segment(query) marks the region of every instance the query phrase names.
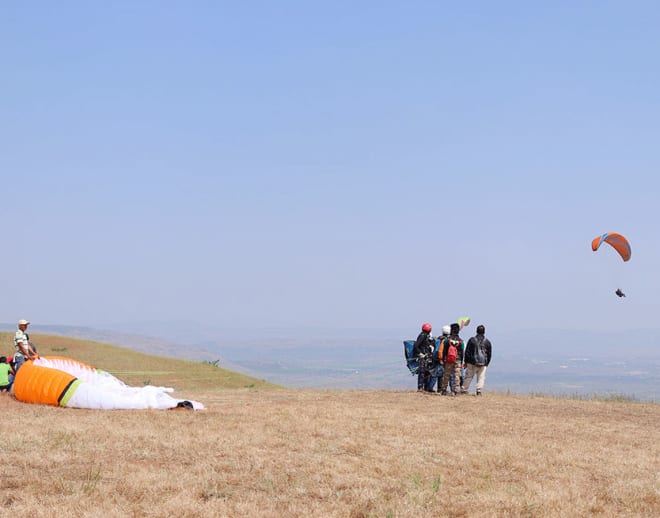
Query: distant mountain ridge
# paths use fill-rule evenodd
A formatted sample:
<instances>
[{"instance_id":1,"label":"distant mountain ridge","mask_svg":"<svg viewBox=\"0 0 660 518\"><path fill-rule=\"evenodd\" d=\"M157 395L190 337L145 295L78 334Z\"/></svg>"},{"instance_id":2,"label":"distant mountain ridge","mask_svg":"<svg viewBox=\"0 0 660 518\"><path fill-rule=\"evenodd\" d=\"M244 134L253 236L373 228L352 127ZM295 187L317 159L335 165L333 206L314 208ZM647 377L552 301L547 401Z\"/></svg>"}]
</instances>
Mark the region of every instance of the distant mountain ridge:
<instances>
[{"instance_id":1,"label":"distant mountain ridge","mask_svg":"<svg viewBox=\"0 0 660 518\"><path fill-rule=\"evenodd\" d=\"M219 359L217 355L201 347L193 345L188 346L168 341L161 338L134 333L100 329L83 326L53 325L36 326L30 333L36 338L35 343L38 347L38 335L54 335L94 341L120 346L139 352L156 355L189 360L212 361ZM0 331L14 331L17 326L9 324L0 324ZM223 367L229 362L220 358ZM226 368L238 368L234 364Z\"/></svg>"},{"instance_id":2,"label":"distant mountain ridge","mask_svg":"<svg viewBox=\"0 0 660 518\"><path fill-rule=\"evenodd\" d=\"M402 340L415 334L384 330L348 330L282 329L224 330L208 325L198 326L188 323L174 323L170 326L151 323L147 325L133 325L130 331L100 329L83 326L50 325L36 326L33 331L38 346L38 334L53 334L114 344L140 352L189 360L216 361L224 368L290 387L310 388L369 389L387 388L402 389L413 387L414 382L404 363ZM650 328L607 332L559 330L516 330L489 336L493 342L493 362L488 372L489 389L519 393L593 393L626 394L646 400L660 400L660 347L654 341L659 332ZM466 329L462 334L465 339L474 334L474 329ZM0 324L0 329L15 330L15 325ZM138 331L155 331L159 336L153 336Z\"/></svg>"}]
</instances>

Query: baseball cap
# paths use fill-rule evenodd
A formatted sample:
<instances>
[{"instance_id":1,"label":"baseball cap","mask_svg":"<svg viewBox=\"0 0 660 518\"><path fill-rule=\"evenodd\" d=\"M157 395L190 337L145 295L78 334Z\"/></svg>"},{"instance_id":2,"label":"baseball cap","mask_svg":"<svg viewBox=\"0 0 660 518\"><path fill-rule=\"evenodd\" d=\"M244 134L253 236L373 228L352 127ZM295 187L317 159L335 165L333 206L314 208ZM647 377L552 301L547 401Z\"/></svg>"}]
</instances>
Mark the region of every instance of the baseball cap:
<instances>
[{"instance_id":1,"label":"baseball cap","mask_svg":"<svg viewBox=\"0 0 660 518\"><path fill-rule=\"evenodd\" d=\"M28 320L22 319L18 321L18 325L27 325L31 323Z\"/></svg>"}]
</instances>

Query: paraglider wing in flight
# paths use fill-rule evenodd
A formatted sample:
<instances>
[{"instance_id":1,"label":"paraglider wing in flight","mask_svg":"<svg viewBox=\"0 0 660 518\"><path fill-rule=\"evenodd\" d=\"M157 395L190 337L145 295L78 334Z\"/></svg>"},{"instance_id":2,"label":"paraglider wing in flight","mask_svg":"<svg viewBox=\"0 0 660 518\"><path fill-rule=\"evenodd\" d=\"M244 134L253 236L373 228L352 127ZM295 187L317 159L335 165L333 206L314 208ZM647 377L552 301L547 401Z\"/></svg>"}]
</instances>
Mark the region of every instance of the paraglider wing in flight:
<instances>
[{"instance_id":1,"label":"paraglider wing in flight","mask_svg":"<svg viewBox=\"0 0 660 518\"><path fill-rule=\"evenodd\" d=\"M615 249L624 261L630 260L631 256L631 247L627 239L621 234L609 232L597 237L592 240L592 249L594 252L598 250L602 243L607 243Z\"/></svg>"}]
</instances>

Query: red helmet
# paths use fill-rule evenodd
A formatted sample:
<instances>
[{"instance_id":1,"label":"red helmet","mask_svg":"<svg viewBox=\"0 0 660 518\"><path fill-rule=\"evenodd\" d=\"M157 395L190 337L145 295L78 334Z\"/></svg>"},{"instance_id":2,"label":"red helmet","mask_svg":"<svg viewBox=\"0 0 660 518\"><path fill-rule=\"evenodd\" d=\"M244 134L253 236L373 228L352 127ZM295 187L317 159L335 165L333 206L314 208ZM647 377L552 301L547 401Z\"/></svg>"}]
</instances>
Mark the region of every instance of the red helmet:
<instances>
[{"instance_id":1,"label":"red helmet","mask_svg":"<svg viewBox=\"0 0 660 518\"><path fill-rule=\"evenodd\" d=\"M432 325L429 323L424 323L422 326L422 331L426 332L430 332L432 329Z\"/></svg>"}]
</instances>

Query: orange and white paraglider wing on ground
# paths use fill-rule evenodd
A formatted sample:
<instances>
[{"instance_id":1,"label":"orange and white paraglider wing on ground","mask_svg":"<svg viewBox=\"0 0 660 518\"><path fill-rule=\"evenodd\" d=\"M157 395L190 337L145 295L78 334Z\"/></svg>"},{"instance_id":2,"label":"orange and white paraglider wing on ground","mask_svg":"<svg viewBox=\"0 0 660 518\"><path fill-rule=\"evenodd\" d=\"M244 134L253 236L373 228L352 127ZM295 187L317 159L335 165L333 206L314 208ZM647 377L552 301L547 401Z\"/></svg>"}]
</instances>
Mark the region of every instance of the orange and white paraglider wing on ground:
<instances>
[{"instance_id":1,"label":"orange and white paraglider wing on ground","mask_svg":"<svg viewBox=\"0 0 660 518\"><path fill-rule=\"evenodd\" d=\"M44 404L56 406L65 406L62 402L68 394L72 393L80 383L75 376L64 371L40 366L33 361L27 361L21 367L16 374L13 386L14 397L19 400L27 403Z\"/></svg>"},{"instance_id":2,"label":"orange and white paraglider wing on ground","mask_svg":"<svg viewBox=\"0 0 660 518\"><path fill-rule=\"evenodd\" d=\"M33 361L25 362L17 372L14 383L14 394L17 399L24 402L77 408L98 409L169 409L181 407L197 409L204 409L204 405L198 402L176 399L169 395L175 389L155 386L130 387L110 374L78 361L60 357L41 357Z\"/></svg>"}]
</instances>

